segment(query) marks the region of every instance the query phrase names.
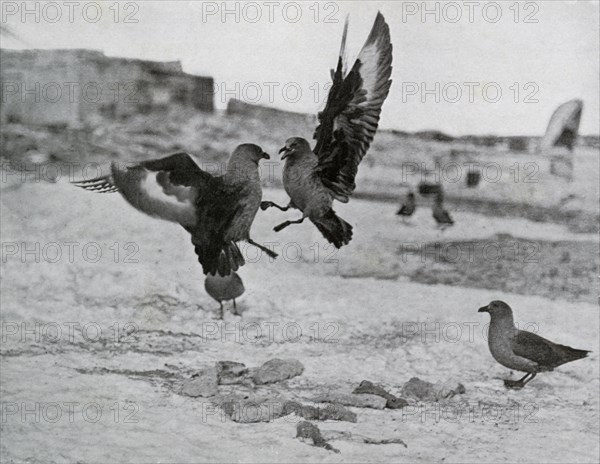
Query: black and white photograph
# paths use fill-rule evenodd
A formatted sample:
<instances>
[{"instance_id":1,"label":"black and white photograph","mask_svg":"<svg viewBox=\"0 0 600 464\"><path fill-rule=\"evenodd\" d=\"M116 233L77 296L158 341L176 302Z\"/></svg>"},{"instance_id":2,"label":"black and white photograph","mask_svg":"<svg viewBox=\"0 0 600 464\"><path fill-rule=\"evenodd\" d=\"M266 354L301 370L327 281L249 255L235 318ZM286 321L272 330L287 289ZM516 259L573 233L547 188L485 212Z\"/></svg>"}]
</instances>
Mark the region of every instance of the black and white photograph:
<instances>
[{"instance_id":1,"label":"black and white photograph","mask_svg":"<svg viewBox=\"0 0 600 464\"><path fill-rule=\"evenodd\" d=\"M404 1L288 0L262 1L141 0L1 1L0 19L0 462L8 464L388 463L599 463L600 451L600 0Z\"/></svg>"}]
</instances>

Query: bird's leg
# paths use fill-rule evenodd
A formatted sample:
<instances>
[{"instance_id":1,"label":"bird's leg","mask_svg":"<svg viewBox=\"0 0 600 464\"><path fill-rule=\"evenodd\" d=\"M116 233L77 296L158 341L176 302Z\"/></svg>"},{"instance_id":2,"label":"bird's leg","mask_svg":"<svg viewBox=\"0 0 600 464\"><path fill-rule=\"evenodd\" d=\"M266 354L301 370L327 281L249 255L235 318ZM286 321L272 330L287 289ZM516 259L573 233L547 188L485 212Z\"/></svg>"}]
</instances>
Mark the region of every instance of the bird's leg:
<instances>
[{"instance_id":1,"label":"bird's leg","mask_svg":"<svg viewBox=\"0 0 600 464\"><path fill-rule=\"evenodd\" d=\"M270 257L274 259L278 257L278 254L267 248L253 241L252 239L248 238L247 240L250 244L255 246L263 251Z\"/></svg>"},{"instance_id":2,"label":"bird's leg","mask_svg":"<svg viewBox=\"0 0 600 464\"><path fill-rule=\"evenodd\" d=\"M260 209L264 211L270 207L275 207L282 211L287 211L290 207L290 205L283 207L273 202L269 201L262 201L260 205Z\"/></svg>"},{"instance_id":3,"label":"bird's leg","mask_svg":"<svg viewBox=\"0 0 600 464\"><path fill-rule=\"evenodd\" d=\"M521 379L521 383L522 381L524 386L536 377L537 374L535 373L530 373L531 377L525 381L523 382L523 379Z\"/></svg>"},{"instance_id":4,"label":"bird's leg","mask_svg":"<svg viewBox=\"0 0 600 464\"><path fill-rule=\"evenodd\" d=\"M239 315L238 311L237 313L236 301L234 297L233 302L233 314L235 315Z\"/></svg>"},{"instance_id":5,"label":"bird's leg","mask_svg":"<svg viewBox=\"0 0 600 464\"><path fill-rule=\"evenodd\" d=\"M272 229L277 232L278 232L282 230L288 226L292 224L298 224L302 223L305 219L306 218L304 215L303 217L295 221L285 221L285 222L278 225Z\"/></svg>"},{"instance_id":6,"label":"bird's leg","mask_svg":"<svg viewBox=\"0 0 600 464\"><path fill-rule=\"evenodd\" d=\"M224 316L224 310L222 301L219 301L220 307L219 311L219 315L218 319L223 320Z\"/></svg>"}]
</instances>

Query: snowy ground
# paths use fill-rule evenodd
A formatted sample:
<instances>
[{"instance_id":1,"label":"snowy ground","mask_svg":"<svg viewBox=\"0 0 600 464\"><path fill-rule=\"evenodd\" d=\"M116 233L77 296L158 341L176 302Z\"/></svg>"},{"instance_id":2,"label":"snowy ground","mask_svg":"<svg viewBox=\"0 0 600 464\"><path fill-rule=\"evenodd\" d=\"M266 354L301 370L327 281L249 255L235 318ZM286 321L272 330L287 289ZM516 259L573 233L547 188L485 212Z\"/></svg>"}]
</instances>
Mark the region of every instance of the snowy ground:
<instances>
[{"instance_id":1,"label":"snowy ground","mask_svg":"<svg viewBox=\"0 0 600 464\"><path fill-rule=\"evenodd\" d=\"M242 317L227 313L223 322L215 320L218 305L204 293L202 273L186 233L176 225L149 218L129 207L118 194L102 195L86 192L64 183L2 184L2 438L0 452L2 462L589 462L599 461L599 330L597 294L597 240L595 234L574 234L565 226L452 211L457 226L442 232L435 229L428 207L421 208L407 226L394 216L397 205L355 200L336 209L356 229L352 243L334 254L311 224L295 225L276 235L271 227L297 214L271 210L258 215L252 234L258 242L276 242L280 258L274 262L246 247L247 264L240 272L248 291L239 301ZM265 390L267 395L293 397L309 403L319 392L351 392L363 379L378 383L396 395L412 376L434 383L463 383L467 392L442 403L416 402L401 410L353 408L358 422L315 421L338 454L296 440L297 417L292 415L269 422L238 424L211 408L210 400L179 395L175 386L199 370L226 359L255 367L272 358L295 358L305 366L303 374ZM488 316L476 310L496 298L512 305L518 323L558 342L594 351L588 358L540 375L522 391L507 391L501 381L512 373L493 361L484 338ZM423 253L425 244L466 240L480 245L472 259L449 260L448 249L441 259ZM458 285L446 276L471 267L488 276L495 270L507 280L536 274L525 286L503 284L503 278L473 280L473 271ZM481 245L491 244L518 250L511 263L481 253ZM374 445L348 439L340 431L377 439L400 438L407 444ZM281 190L265 190L264 199L285 201ZM533 244L536 260L526 263Z\"/></svg>"}]
</instances>

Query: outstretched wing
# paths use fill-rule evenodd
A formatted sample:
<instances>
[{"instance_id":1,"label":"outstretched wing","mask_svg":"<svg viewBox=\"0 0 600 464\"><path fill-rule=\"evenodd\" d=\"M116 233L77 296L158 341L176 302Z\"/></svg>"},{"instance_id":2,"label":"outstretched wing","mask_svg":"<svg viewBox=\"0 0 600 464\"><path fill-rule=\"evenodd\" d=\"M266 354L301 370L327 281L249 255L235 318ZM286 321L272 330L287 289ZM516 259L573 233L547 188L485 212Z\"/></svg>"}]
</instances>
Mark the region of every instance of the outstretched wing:
<instances>
[{"instance_id":1,"label":"outstretched wing","mask_svg":"<svg viewBox=\"0 0 600 464\"><path fill-rule=\"evenodd\" d=\"M111 192L118 191L135 208L151 216L179 223L191 234L196 253L205 273L226 275L244 265L244 259L235 242L224 240L236 214L243 205L243 199L235 186L226 185L222 178L213 176L199 168L188 153L177 153L161 159L147 161L130 167L121 167L113 162L111 175L74 183L79 187L96 192Z\"/></svg>"},{"instance_id":2,"label":"outstretched wing","mask_svg":"<svg viewBox=\"0 0 600 464\"><path fill-rule=\"evenodd\" d=\"M382 105L388 94L391 85L392 57L392 46L390 40L389 28L382 14L378 13L370 34L351 70L347 72L347 64L345 58L345 46L348 24L346 19L341 48L336 71L332 73L333 84L329 92L325 108L319 115L319 124L313 136L317 141L314 151L318 158L317 173L323 182L335 195L338 200L346 202L354 190L358 166L368 149L377 129Z\"/></svg>"},{"instance_id":3,"label":"outstretched wing","mask_svg":"<svg viewBox=\"0 0 600 464\"><path fill-rule=\"evenodd\" d=\"M222 181L201 170L188 153L177 153L164 158L144 162L132 166L126 167L113 163L111 167L111 175L74 183L76 185L90 191L103 192L120 192L127 201L137 209L151 216L179 223L185 226L194 226L197 220L197 216L195 204L197 199L203 192L215 189Z\"/></svg>"}]
</instances>

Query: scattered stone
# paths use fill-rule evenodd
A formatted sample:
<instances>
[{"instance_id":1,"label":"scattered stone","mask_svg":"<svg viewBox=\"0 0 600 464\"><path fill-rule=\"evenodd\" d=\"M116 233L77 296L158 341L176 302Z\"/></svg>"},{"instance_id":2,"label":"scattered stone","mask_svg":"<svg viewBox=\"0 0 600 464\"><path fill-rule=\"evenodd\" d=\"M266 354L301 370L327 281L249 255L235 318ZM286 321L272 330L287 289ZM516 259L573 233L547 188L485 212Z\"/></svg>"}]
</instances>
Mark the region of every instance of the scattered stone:
<instances>
[{"instance_id":1,"label":"scattered stone","mask_svg":"<svg viewBox=\"0 0 600 464\"><path fill-rule=\"evenodd\" d=\"M202 370L195 374L189 379L183 382L180 392L181 394L192 397L208 397L215 396L218 392L217 370L213 366Z\"/></svg>"},{"instance_id":2,"label":"scattered stone","mask_svg":"<svg viewBox=\"0 0 600 464\"><path fill-rule=\"evenodd\" d=\"M259 385L278 382L292 378L302 374L304 367L299 361L292 359L277 359L277 358L268 361L254 371L253 378L254 382Z\"/></svg>"},{"instance_id":3,"label":"scattered stone","mask_svg":"<svg viewBox=\"0 0 600 464\"><path fill-rule=\"evenodd\" d=\"M328 443L324 439L318 427L310 422L302 421L297 426L297 433L296 438L299 438L303 441L308 440L312 440L313 445L315 446L324 448L335 453L341 453L338 449L334 448Z\"/></svg>"},{"instance_id":4,"label":"scattered stone","mask_svg":"<svg viewBox=\"0 0 600 464\"><path fill-rule=\"evenodd\" d=\"M231 361L220 361L216 363L217 376L219 385L226 385L242 383L247 380L249 369L242 363Z\"/></svg>"},{"instance_id":5,"label":"scattered stone","mask_svg":"<svg viewBox=\"0 0 600 464\"><path fill-rule=\"evenodd\" d=\"M448 399L459 394L463 394L466 393L466 389L462 383L452 384L445 383L440 385L437 389L438 395L441 399Z\"/></svg>"},{"instance_id":6,"label":"scattered stone","mask_svg":"<svg viewBox=\"0 0 600 464\"><path fill-rule=\"evenodd\" d=\"M357 434L352 433L347 431L326 431L322 433L324 440L339 440L355 442L360 443L380 445L387 444L400 444L407 448L406 444L403 440L399 438L381 439L376 439Z\"/></svg>"},{"instance_id":7,"label":"scattered stone","mask_svg":"<svg viewBox=\"0 0 600 464\"><path fill-rule=\"evenodd\" d=\"M298 416L308 420L327 420L346 421L356 423L357 421L357 415L340 404L329 404L324 407L315 407L308 405L304 405L294 401L289 401L283 407L284 415L294 413Z\"/></svg>"},{"instance_id":8,"label":"scattered stone","mask_svg":"<svg viewBox=\"0 0 600 464\"><path fill-rule=\"evenodd\" d=\"M420 400L430 400L435 399L435 393L434 386L431 382L424 381L416 377L412 377L408 382L406 382L402 388L402 395L414 398Z\"/></svg>"},{"instance_id":9,"label":"scattered stone","mask_svg":"<svg viewBox=\"0 0 600 464\"><path fill-rule=\"evenodd\" d=\"M334 403L354 407L365 408L382 409L386 406L387 400L379 396L371 394L362 394L358 395L350 393L328 392L311 399L313 402L320 403Z\"/></svg>"},{"instance_id":10,"label":"scattered stone","mask_svg":"<svg viewBox=\"0 0 600 464\"><path fill-rule=\"evenodd\" d=\"M405 400L401 398L398 398L390 393L380 386L373 383L365 379L353 392L355 394L371 394L379 396L386 399L386 407L390 409L400 409L410 404Z\"/></svg>"},{"instance_id":11,"label":"scattered stone","mask_svg":"<svg viewBox=\"0 0 600 464\"><path fill-rule=\"evenodd\" d=\"M464 394L466 391L465 387L460 383L452 387L450 386L449 381L441 384L433 384L413 376L409 381L405 383L402 389L402 396L414 398L423 401L437 401L450 398L458 394Z\"/></svg>"},{"instance_id":12,"label":"scattered stone","mask_svg":"<svg viewBox=\"0 0 600 464\"><path fill-rule=\"evenodd\" d=\"M244 423L270 422L285 415L283 406L288 400L274 400L268 397L250 397L234 395L223 400L219 406L228 417L235 422Z\"/></svg>"},{"instance_id":13,"label":"scattered stone","mask_svg":"<svg viewBox=\"0 0 600 464\"><path fill-rule=\"evenodd\" d=\"M406 406L409 405L408 401L402 398L394 397L395 398L387 399L386 402L386 408L393 409L401 409Z\"/></svg>"}]
</instances>

